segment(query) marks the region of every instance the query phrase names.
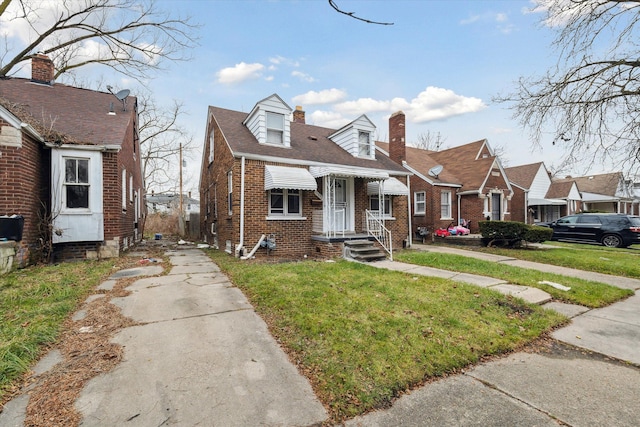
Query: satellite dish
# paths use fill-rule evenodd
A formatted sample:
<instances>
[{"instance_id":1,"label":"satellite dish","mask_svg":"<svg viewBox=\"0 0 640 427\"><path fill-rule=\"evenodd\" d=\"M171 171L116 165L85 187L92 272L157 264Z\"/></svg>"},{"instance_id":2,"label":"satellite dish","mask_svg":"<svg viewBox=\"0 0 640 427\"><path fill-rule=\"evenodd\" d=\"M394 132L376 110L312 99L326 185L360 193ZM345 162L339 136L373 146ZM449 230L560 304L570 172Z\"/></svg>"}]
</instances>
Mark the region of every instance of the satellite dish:
<instances>
[{"instance_id":1,"label":"satellite dish","mask_svg":"<svg viewBox=\"0 0 640 427\"><path fill-rule=\"evenodd\" d=\"M443 166L441 165L437 165L429 169L428 174L433 177L438 178L439 174L442 172L443 168Z\"/></svg>"},{"instance_id":2,"label":"satellite dish","mask_svg":"<svg viewBox=\"0 0 640 427\"><path fill-rule=\"evenodd\" d=\"M117 93L115 95L118 100L122 101L130 94L130 90L126 89L122 89L124 90L121 90Z\"/></svg>"}]
</instances>

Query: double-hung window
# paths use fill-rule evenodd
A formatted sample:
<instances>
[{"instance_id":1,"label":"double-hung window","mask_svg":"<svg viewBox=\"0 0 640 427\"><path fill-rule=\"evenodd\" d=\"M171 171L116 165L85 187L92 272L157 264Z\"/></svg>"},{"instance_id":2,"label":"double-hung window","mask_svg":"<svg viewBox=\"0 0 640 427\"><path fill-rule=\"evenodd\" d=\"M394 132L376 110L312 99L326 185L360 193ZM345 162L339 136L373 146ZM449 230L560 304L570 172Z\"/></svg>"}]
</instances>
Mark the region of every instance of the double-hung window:
<instances>
[{"instance_id":1,"label":"double-hung window","mask_svg":"<svg viewBox=\"0 0 640 427\"><path fill-rule=\"evenodd\" d=\"M444 219L450 219L451 217L451 191L441 191L441 218Z\"/></svg>"},{"instance_id":2,"label":"double-hung window","mask_svg":"<svg viewBox=\"0 0 640 427\"><path fill-rule=\"evenodd\" d=\"M420 191L422 192L415 192L414 195L414 215L424 215L426 212L426 196L424 191Z\"/></svg>"},{"instance_id":3,"label":"double-hung window","mask_svg":"<svg viewBox=\"0 0 640 427\"><path fill-rule=\"evenodd\" d=\"M267 143L271 144L284 145L284 116L285 115L271 112L266 112L267 136Z\"/></svg>"},{"instance_id":4,"label":"double-hung window","mask_svg":"<svg viewBox=\"0 0 640 427\"><path fill-rule=\"evenodd\" d=\"M89 193L90 189L89 180L89 159L75 158L65 158L64 162L65 166L65 178L64 183L65 207L69 209L89 209Z\"/></svg>"},{"instance_id":5,"label":"double-hung window","mask_svg":"<svg viewBox=\"0 0 640 427\"><path fill-rule=\"evenodd\" d=\"M269 191L269 216L278 216L299 217L302 215L301 204L301 194L300 190L282 189L273 189Z\"/></svg>"},{"instance_id":6,"label":"double-hung window","mask_svg":"<svg viewBox=\"0 0 640 427\"><path fill-rule=\"evenodd\" d=\"M370 133L363 131L359 131L358 140L358 155L362 157L369 157L371 154L371 150Z\"/></svg>"},{"instance_id":7,"label":"double-hung window","mask_svg":"<svg viewBox=\"0 0 640 427\"><path fill-rule=\"evenodd\" d=\"M228 214L229 216L233 215L233 203L232 205L233 197L233 192L232 175L232 171L227 172L228 186L228 200L227 198L228 206Z\"/></svg>"},{"instance_id":8,"label":"double-hung window","mask_svg":"<svg viewBox=\"0 0 640 427\"><path fill-rule=\"evenodd\" d=\"M387 217L392 217L392 206L391 197L388 196L383 198L383 210L381 213L379 195L371 195L369 198L369 207L371 212L376 212L382 216Z\"/></svg>"}]
</instances>

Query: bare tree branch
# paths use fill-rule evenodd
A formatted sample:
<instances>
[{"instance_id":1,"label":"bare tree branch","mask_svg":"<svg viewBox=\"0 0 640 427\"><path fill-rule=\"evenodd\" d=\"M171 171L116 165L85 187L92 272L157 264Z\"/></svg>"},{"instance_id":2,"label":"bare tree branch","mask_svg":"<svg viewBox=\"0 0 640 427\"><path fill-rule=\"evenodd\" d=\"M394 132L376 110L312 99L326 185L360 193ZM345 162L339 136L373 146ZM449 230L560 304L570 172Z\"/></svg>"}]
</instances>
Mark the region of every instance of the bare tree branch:
<instances>
[{"instance_id":1,"label":"bare tree branch","mask_svg":"<svg viewBox=\"0 0 640 427\"><path fill-rule=\"evenodd\" d=\"M354 12L346 12L340 9L336 4L334 0L328 0L329 3L333 9L342 14L344 14L350 17L367 23L381 25L393 25L393 23L387 22L379 22L361 18L355 15Z\"/></svg>"},{"instance_id":2,"label":"bare tree branch","mask_svg":"<svg viewBox=\"0 0 640 427\"><path fill-rule=\"evenodd\" d=\"M600 165L604 162L631 170L640 167L640 49L637 41L640 21L640 0L582 0L560 1L537 0L534 10L544 12L543 24L558 29L553 45L558 50L558 63L542 77L520 78L515 93L497 97L496 101L510 103L515 118L530 131L534 144L538 144L549 133L554 143L564 148L568 163L562 162L561 167L583 161L590 165Z\"/></svg>"},{"instance_id":3,"label":"bare tree branch","mask_svg":"<svg viewBox=\"0 0 640 427\"><path fill-rule=\"evenodd\" d=\"M193 33L198 27L190 22L190 18L173 18L157 9L154 0L60 0L53 11L58 20L50 23L40 17L32 0L17 0L21 10L14 9L9 19L22 21L30 28L32 36L26 44L0 67L0 76L7 76L15 72L19 64L30 59L33 53L40 51L50 56L56 66L56 77L72 70L92 64L105 65L124 75L143 81L149 77L149 72L160 69L164 60L175 61L189 59L183 54L197 42ZM9 13L11 0L4 0L0 7L0 16L4 17Z\"/></svg>"}]
</instances>

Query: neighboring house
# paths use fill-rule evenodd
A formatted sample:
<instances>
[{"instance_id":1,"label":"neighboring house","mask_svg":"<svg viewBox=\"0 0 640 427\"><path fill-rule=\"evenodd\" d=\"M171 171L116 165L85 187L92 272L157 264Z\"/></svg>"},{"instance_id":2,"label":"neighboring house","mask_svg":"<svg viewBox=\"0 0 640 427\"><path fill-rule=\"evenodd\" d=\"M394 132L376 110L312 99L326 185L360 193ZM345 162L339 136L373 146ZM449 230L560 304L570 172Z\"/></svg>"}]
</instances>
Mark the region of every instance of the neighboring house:
<instances>
[{"instance_id":1,"label":"neighboring house","mask_svg":"<svg viewBox=\"0 0 640 427\"><path fill-rule=\"evenodd\" d=\"M512 220L520 221L529 224L554 221L560 217L578 212L581 208L581 197L575 182L571 181L561 182L552 180L543 162L505 168L505 172L514 190L514 196L512 200Z\"/></svg>"},{"instance_id":2,"label":"neighboring house","mask_svg":"<svg viewBox=\"0 0 640 427\"><path fill-rule=\"evenodd\" d=\"M554 179L554 182L562 183L569 181L575 182L582 196L582 207L583 211L592 211L618 213L639 214L639 202L635 195L634 186L632 181L625 179L622 172L613 172L604 174L592 175L580 177L569 177L562 179Z\"/></svg>"},{"instance_id":3,"label":"neighboring house","mask_svg":"<svg viewBox=\"0 0 640 427\"><path fill-rule=\"evenodd\" d=\"M248 114L211 106L208 110L200 185L201 229L207 242L237 256L274 256L291 259L310 257L327 258L342 255L344 240L369 238L375 233L386 249L403 247L409 236L407 171L386 156L376 155L374 140L375 127L364 114L340 129L332 129L306 124L304 111L298 106L294 112L278 95L274 94L258 102ZM258 245L264 235L267 240Z\"/></svg>"},{"instance_id":4,"label":"neighboring house","mask_svg":"<svg viewBox=\"0 0 640 427\"><path fill-rule=\"evenodd\" d=\"M31 252L31 258L51 254L55 260L117 256L142 237L144 197L138 131L137 99L124 91L118 93L119 99L112 94L54 83L54 65L46 55L36 54L32 60L32 79L16 78L0 78L0 215L21 215L24 219L22 247Z\"/></svg>"},{"instance_id":5,"label":"neighboring house","mask_svg":"<svg viewBox=\"0 0 640 427\"><path fill-rule=\"evenodd\" d=\"M484 220L511 220L510 203L513 192L499 160L494 154L487 140L482 140L441 151L430 151L405 145L405 114L397 111L390 118L389 143L377 143L379 149L393 160L403 165L407 171L411 172L410 185L412 196L411 210L412 214L411 221L414 234L424 227L432 233L439 228L471 221L471 232L478 232L478 222Z\"/></svg>"},{"instance_id":6,"label":"neighboring house","mask_svg":"<svg viewBox=\"0 0 640 427\"><path fill-rule=\"evenodd\" d=\"M180 211L180 195L171 193L162 193L156 194L152 192L151 194L147 194L145 199L147 207L147 211L149 214L158 213L165 213L167 214ZM200 207L199 200L192 198L190 192L187 194L183 194L182 200L183 212L188 216L192 213L200 213Z\"/></svg>"}]
</instances>

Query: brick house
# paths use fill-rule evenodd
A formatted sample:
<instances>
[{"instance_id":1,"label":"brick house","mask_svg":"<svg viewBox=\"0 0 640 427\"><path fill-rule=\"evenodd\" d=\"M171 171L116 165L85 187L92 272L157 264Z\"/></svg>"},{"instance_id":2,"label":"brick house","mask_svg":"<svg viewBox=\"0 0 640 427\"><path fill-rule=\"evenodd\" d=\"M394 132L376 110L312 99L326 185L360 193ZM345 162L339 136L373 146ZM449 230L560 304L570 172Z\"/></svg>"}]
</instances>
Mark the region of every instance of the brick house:
<instances>
[{"instance_id":1,"label":"brick house","mask_svg":"<svg viewBox=\"0 0 640 427\"><path fill-rule=\"evenodd\" d=\"M25 219L20 251L28 252L31 259L50 255L56 260L118 256L121 250L126 250L142 237L142 226L144 215L144 196L138 132L137 100L124 91L114 94L72 87L54 82L54 64L46 55L37 54L32 59L32 78L0 78L0 215L20 215Z\"/></svg>"},{"instance_id":2,"label":"brick house","mask_svg":"<svg viewBox=\"0 0 640 427\"><path fill-rule=\"evenodd\" d=\"M553 181L543 162L529 164L505 168L507 176L514 190L514 195L512 199L512 219L530 224L541 222L551 222L563 216L578 212L582 209L581 196L574 180L558 181Z\"/></svg>"},{"instance_id":3,"label":"brick house","mask_svg":"<svg viewBox=\"0 0 640 427\"><path fill-rule=\"evenodd\" d=\"M208 110L200 185L201 227L204 239L213 246L240 257L277 257L285 259L298 259L308 257L328 258L342 255L345 240L373 238L374 233L379 245L387 249L398 248L407 242L409 232L407 171L386 156L377 155L373 138L375 127L364 114L340 129L332 129L306 124L304 111L298 106L294 112L276 93L257 103L249 114L211 106Z\"/></svg>"},{"instance_id":4,"label":"brick house","mask_svg":"<svg viewBox=\"0 0 640 427\"><path fill-rule=\"evenodd\" d=\"M440 151L431 151L409 146L405 142L405 115L402 111L392 114L389 120L389 143L377 143L379 150L396 162L400 163L412 174L410 178L410 187L412 195L411 212L411 222L414 235L423 227L432 233L439 228L470 222L471 233L478 232L478 222L482 220L511 220L510 208L513 191L499 160L494 154L487 140L482 140Z\"/></svg>"}]
</instances>

